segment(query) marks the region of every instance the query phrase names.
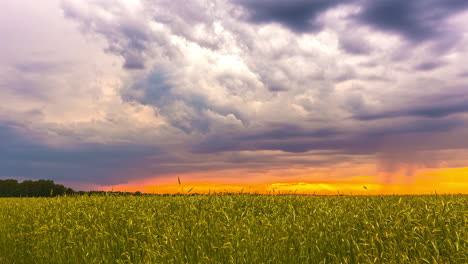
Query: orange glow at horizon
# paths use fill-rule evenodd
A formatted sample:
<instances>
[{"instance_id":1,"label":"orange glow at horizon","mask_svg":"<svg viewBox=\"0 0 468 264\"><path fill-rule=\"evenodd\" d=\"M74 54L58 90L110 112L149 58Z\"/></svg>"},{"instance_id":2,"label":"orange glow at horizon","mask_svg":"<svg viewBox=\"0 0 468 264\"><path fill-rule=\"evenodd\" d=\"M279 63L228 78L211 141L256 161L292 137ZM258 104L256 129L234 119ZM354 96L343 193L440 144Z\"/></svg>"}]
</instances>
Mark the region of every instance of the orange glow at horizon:
<instances>
[{"instance_id":1,"label":"orange glow at horizon","mask_svg":"<svg viewBox=\"0 0 468 264\"><path fill-rule=\"evenodd\" d=\"M158 184L151 182L133 183L104 187L103 190L108 191L120 191L133 192L140 191L145 193L168 194L175 194L180 193L187 194L196 193L200 194L219 193L247 193L270 194L306 194L329 195L343 194L352 195L406 194L419 194L468 193L468 168L457 168L453 169L446 169L430 170L420 174L411 176L392 176L392 182L385 183L380 181L375 177L364 176L344 178L340 180L336 179L326 181L317 179L311 181L307 181L300 177L293 177L280 179L272 177L269 182L259 182L259 180L254 178L248 178L253 183L241 183L224 178L220 179L213 178L212 181L206 181L206 178L201 181L197 181L196 178L192 178L186 183L182 177L182 184L177 183L177 176L172 178L172 184L166 178ZM260 177L263 181L269 177Z\"/></svg>"}]
</instances>

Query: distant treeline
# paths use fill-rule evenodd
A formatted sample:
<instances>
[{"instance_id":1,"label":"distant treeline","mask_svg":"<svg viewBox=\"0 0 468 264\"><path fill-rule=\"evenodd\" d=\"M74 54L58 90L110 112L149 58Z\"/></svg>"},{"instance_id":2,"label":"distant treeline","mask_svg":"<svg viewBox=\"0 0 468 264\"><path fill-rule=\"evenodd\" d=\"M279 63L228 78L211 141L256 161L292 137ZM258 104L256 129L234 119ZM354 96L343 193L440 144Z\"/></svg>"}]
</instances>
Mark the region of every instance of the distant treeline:
<instances>
[{"instance_id":1,"label":"distant treeline","mask_svg":"<svg viewBox=\"0 0 468 264\"><path fill-rule=\"evenodd\" d=\"M52 180L38 180L36 181L26 180L20 183L16 180L12 179L5 180L0 180L0 197L46 197L57 196L67 194L72 194L76 192L71 189L59 184L55 184Z\"/></svg>"},{"instance_id":2,"label":"distant treeline","mask_svg":"<svg viewBox=\"0 0 468 264\"><path fill-rule=\"evenodd\" d=\"M130 192L117 192L95 191L75 191L72 189L59 184L55 184L53 180L39 180L35 181L27 180L20 182L14 179L8 179L4 180L0 180L0 197L52 197L64 195L132 195L144 195L138 191L134 193Z\"/></svg>"}]
</instances>

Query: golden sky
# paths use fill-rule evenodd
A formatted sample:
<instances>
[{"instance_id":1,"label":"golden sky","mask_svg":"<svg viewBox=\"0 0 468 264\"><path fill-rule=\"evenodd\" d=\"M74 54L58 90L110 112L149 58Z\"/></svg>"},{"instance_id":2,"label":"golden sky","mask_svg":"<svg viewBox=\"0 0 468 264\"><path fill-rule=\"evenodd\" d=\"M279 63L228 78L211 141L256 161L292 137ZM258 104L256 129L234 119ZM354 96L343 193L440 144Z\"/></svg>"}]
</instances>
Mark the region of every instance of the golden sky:
<instances>
[{"instance_id":1,"label":"golden sky","mask_svg":"<svg viewBox=\"0 0 468 264\"><path fill-rule=\"evenodd\" d=\"M358 176L344 179L341 181L337 179L329 181L296 181L303 176L293 177L289 177L289 180L276 178L277 181L271 181L274 177L263 177L261 176L248 178L251 183L227 183L230 181L222 177L217 179L213 177L209 181L203 181L193 182L191 177L181 178L181 184L179 184L177 178L171 178L159 179L153 182L137 183L133 183L111 186L106 186L103 190L110 191L128 191L132 192L139 191L147 193L168 194L182 193L186 194L195 193L250 193L273 194L288 194L290 193L299 194L335 195L339 194L356 195L401 194L468 193L468 183L466 180L468 176L468 168L457 168L455 169L442 169L426 170L426 172L410 176L406 175L394 175L389 182L388 175L383 175L380 182L378 177L364 176ZM271 179L270 182L260 183L266 179Z\"/></svg>"}]
</instances>

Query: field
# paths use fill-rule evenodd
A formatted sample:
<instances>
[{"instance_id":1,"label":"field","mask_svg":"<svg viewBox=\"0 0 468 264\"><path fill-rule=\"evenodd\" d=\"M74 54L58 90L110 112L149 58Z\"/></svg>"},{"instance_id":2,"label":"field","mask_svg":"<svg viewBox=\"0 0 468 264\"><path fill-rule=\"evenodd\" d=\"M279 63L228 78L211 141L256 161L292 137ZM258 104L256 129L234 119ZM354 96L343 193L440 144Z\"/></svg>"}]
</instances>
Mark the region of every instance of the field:
<instances>
[{"instance_id":1,"label":"field","mask_svg":"<svg viewBox=\"0 0 468 264\"><path fill-rule=\"evenodd\" d=\"M166 196L86 196L47 198L0 198L0 263L223 263L468 263L468 195L386 196L275 196L238 194L234 195Z\"/></svg>"}]
</instances>

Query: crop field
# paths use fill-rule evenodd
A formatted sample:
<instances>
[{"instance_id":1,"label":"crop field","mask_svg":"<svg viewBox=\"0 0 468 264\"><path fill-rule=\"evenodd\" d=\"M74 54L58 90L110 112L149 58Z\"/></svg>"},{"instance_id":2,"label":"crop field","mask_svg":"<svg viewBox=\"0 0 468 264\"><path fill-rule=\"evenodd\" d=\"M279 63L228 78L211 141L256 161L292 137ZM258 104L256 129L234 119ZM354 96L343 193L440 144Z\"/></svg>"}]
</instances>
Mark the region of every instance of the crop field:
<instances>
[{"instance_id":1,"label":"crop field","mask_svg":"<svg viewBox=\"0 0 468 264\"><path fill-rule=\"evenodd\" d=\"M0 263L191 263L468 263L468 195L384 196L300 196L294 195L276 196L239 194L235 195L219 195L167 196L85 196L46 198L0 198Z\"/></svg>"}]
</instances>

